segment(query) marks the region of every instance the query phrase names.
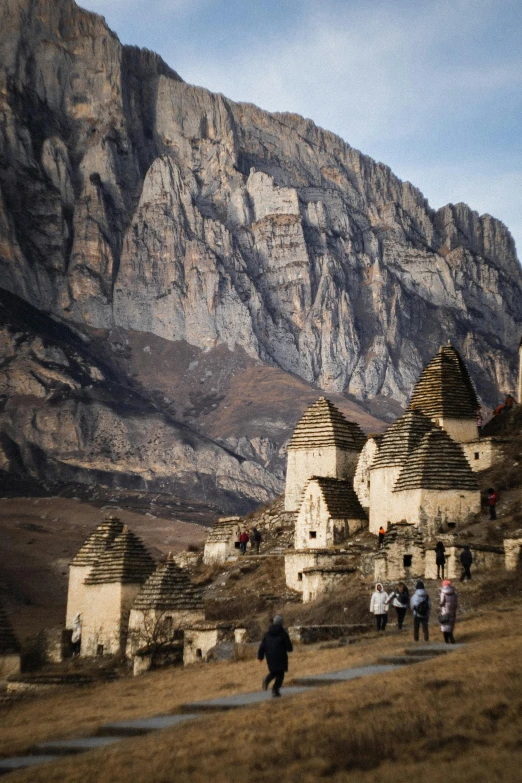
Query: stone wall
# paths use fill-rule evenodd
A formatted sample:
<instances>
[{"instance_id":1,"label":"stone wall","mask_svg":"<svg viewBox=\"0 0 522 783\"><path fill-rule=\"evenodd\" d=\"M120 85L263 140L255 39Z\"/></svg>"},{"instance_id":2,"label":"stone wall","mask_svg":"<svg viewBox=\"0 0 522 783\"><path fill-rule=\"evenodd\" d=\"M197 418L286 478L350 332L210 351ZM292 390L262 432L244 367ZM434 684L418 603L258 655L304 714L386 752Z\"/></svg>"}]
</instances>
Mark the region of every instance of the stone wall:
<instances>
[{"instance_id":1,"label":"stone wall","mask_svg":"<svg viewBox=\"0 0 522 783\"><path fill-rule=\"evenodd\" d=\"M370 533L377 535L381 524L386 531L389 524L400 521L405 515L395 511L395 505L396 499L392 491L401 470L401 466L387 466L389 467L376 468L370 470L370 502L369 525Z\"/></svg>"},{"instance_id":2,"label":"stone wall","mask_svg":"<svg viewBox=\"0 0 522 783\"><path fill-rule=\"evenodd\" d=\"M352 566L354 555L345 551L328 550L314 549L307 549L303 550L291 550L285 554L285 579L288 587L298 592L303 592L303 574L306 569L317 567L328 567L341 565L346 566Z\"/></svg>"},{"instance_id":3,"label":"stone wall","mask_svg":"<svg viewBox=\"0 0 522 783\"><path fill-rule=\"evenodd\" d=\"M374 565L374 577L376 581L411 579L423 576L425 568L425 552L422 534L415 528L407 524L398 524L389 527L381 549L375 556Z\"/></svg>"},{"instance_id":4,"label":"stone wall","mask_svg":"<svg viewBox=\"0 0 522 783\"><path fill-rule=\"evenodd\" d=\"M236 542L238 542L242 525L242 521L239 516L218 519L208 536L204 548L203 560L205 564L225 563L228 559L238 556L239 551L236 547Z\"/></svg>"},{"instance_id":5,"label":"stone wall","mask_svg":"<svg viewBox=\"0 0 522 783\"><path fill-rule=\"evenodd\" d=\"M371 437L369 437L359 456L355 472L353 484L356 493L363 508L368 509L370 506L370 487L371 483L370 474L370 469L374 459L378 452L377 442Z\"/></svg>"},{"instance_id":6,"label":"stone wall","mask_svg":"<svg viewBox=\"0 0 522 783\"><path fill-rule=\"evenodd\" d=\"M481 500L479 491L465 490L440 490L412 489L395 493L395 511L401 510L401 520L422 529L425 535L432 536L447 531L448 524L457 526L466 523L481 510Z\"/></svg>"},{"instance_id":7,"label":"stone wall","mask_svg":"<svg viewBox=\"0 0 522 783\"><path fill-rule=\"evenodd\" d=\"M477 440L479 435L477 423L475 419L462 419L440 418L433 418L434 422L444 429L454 440L461 444Z\"/></svg>"},{"instance_id":8,"label":"stone wall","mask_svg":"<svg viewBox=\"0 0 522 783\"><path fill-rule=\"evenodd\" d=\"M307 603L317 599L340 584L347 575L355 572L355 568L347 566L318 566L309 568L303 570L303 603Z\"/></svg>"},{"instance_id":9,"label":"stone wall","mask_svg":"<svg viewBox=\"0 0 522 783\"><path fill-rule=\"evenodd\" d=\"M89 656L115 654L125 651L128 623L131 607L142 585L114 583L95 584L87 586L82 626L82 635L81 656Z\"/></svg>"},{"instance_id":10,"label":"stone wall","mask_svg":"<svg viewBox=\"0 0 522 783\"><path fill-rule=\"evenodd\" d=\"M504 539L505 565L506 570L511 571L516 570L521 561L522 543L522 531L519 530Z\"/></svg>"},{"instance_id":11,"label":"stone wall","mask_svg":"<svg viewBox=\"0 0 522 783\"><path fill-rule=\"evenodd\" d=\"M8 654L6 655L0 655L0 682L5 681L8 677L20 674L21 669L20 662L20 654Z\"/></svg>"},{"instance_id":12,"label":"stone wall","mask_svg":"<svg viewBox=\"0 0 522 783\"><path fill-rule=\"evenodd\" d=\"M69 565L69 570L68 593L67 598L66 621L66 628L72 629L74 616L79 612L83 615L85 611L85 592L88 588L84 583L85 578L92 572L93 564L82 566Z\"/></svg>"},{"instance_id":13,"label":"stone wall","mask_svg":"<svg viewBox=\"0 0 522 783\"><path fill-rule=\"evenodd\" d=\"M313 476L317 476L344 479L353 479L359 455L357 451L347 451L334 446L306 449L289 449L287 455L287 466L284 511L294 512L298 511L303 491L309 479Z\"/></svg>"},{"instance_id":14,"label":"stone wall","mask_svg":"<svg viewBox=\"0 0 522 783\"><path fill-rule=\"evenodd\" d=\"M477 472L489 469L496 462L502 458L504 446L506 439L491 437L481 439L460 444L470 464L473 471Z\"/></svg>"},{"instance_id":15,"label":"stone wall","mask_svg":"<svg viewBox=\"0 0 522 783\"><path fill-rule=\"evenodd\" d=\"M349 625L323 625L301 626L291 626L287 629L291 640L294 644L312 644L317 642L341 639L363 633L368 630L368 624L351 624Z\"/></svg>"},{"instance_id":16,"label":"stone wall","mask_svg":"<svg viewBox=\"0 0 522 783\"><path fill-rule=\"evenodd\" d=\"M503 547L480 545L470 545L473 557L473 563L471 567L471 573L497 573L504 568L505 555ZM445 578L453 580L460 579L463 569L459 559L463 548L462 544L448 545L445 541L446 553ZM427 549L425 563L425 579L437 579L437 571L434 549Z\"/></svg>"},{"instance_id":17,"label":"stone wall","mask_svg":"<svg viewBox=\"0 0 522 783\"><path fill-rule=\"evenodd\" d=\"M217 645L226 642L234 643L235 639L234 626L230 624L202 624L196 627L185 629L184 636L184 646L183 661L184 665L188 665L203 661L207 661L213 650Z\"/></svg>"},{"instance_id":18,"label":"stone wall","mask_svg":"<svg viewBox=\"0 0 522 783\"><path fill-rule=\"evenodd\" d=\"M161 644L171 641L176 631L181 630L196 623L204 621L205 617L204 611L180 610L140 610L132 608L130 612L126 650L127 657L132 657L138 650L151 644Z\"/></svg>"}]
</instances>

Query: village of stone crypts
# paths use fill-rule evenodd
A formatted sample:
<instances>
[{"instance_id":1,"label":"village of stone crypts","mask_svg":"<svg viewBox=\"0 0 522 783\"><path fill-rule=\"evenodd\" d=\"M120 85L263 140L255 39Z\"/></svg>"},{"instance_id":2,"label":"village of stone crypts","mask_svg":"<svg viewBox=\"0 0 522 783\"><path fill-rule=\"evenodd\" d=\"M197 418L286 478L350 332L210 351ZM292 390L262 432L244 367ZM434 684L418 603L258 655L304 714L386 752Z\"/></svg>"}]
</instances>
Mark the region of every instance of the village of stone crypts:
<instances>
[{"instance_id":1,"label":"village of stone crypts","mask_svg":"<svg viewBox=\"0 0 522 783\"><path fill-rule=\"evenodd\" d=\"M64 629L51 629L46 638L48 660L56 664L75 655L82 657L126 656L136 676L153 667L233 658L259 634L258 623L252 621L262 605L264 613L319 602L332 592L344 588L344 612L350 614L351 595L379 580L385 585L437 579L436 543L444 542L446 578L459 579L463 546L470 545L475 576L517 569L522 543L522 531L504 523L485 524L488 484L510 450L513 439L502 425L521 410L511 394L488 424L482 425L479 401L466 365L455 347L443 345L419 376L406 411L382 434L365 436L358 424L351 422L323 395L303 413L288 444L285 496L246 517L221 517L209 533L202 551L186 551L157 564L140 538L114 515L107 516L84 542L69 566L67 606ZM303 622L289 627L292 641L302 643L342 639L364 631L369 619L360 614L353 623ZM0 615L1 674L12 692L29 686L20 674L20 648L4 610ZM236 596L251 596L246 611ZM518 397L522 397L522 343Z\"/></svg>"},{"instance_id":2,"label":"village of stone crypts","mask_svg":"<svg viewBox=\"0 0 522 783\"><path fill-rule=\"evenodd\" d=\"M412 594L419 579L432 591L439 588L441 576L459 584L459 617L474 609L473 592L493 578L517 573L521 565L522 535L519 470L522 410L522 343L518 388L484 422L473 380L460 354L450 343L441 347L419 376L406 409L383 433L366 435L323 395L303 413L287 445L286 485L284 495L244 517L221 517L209 531L204 544L156 561L141 539L113 513L104 516L69 564L67 603L63 626L39 634L41 666L23 668L24 653L4 609L0 609L0 676L6 698L35 698L55 687L92 682L92 678L131 677L167 667L211 667L213 662L235 663L254 658L270 618L281 614L295 649L345 647L376 636L374 618L370 613L370 597L377 581L390 594L402 581ZM471 581L462 582L464 548L472 554ZM437 552L442 543L446 555L441 575ZM398 633L394 615L386 633ZM430 632L440 641L438 624Z\"/></svg>"}]
</instances>

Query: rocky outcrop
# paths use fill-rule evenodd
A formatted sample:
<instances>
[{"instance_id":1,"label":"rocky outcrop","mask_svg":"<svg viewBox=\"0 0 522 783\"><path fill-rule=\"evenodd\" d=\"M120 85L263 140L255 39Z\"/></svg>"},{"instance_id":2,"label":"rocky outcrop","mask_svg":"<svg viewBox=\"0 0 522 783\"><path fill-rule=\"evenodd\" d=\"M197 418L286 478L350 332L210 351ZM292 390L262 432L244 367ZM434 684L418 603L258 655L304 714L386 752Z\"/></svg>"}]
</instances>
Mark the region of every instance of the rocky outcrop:
<instances>
[{"instance_id":1,"label":"rocky outcrop","mask_svg":"<svg viewBox=\"0 0 522 783\"><path fill-rule=\"evenodd\" d=\"M0 110L2 117L0 141L0 256L3 285L38 307L95 327L121 326L206 348L222 343L242 346L248 353L328 390L345 391L361 399L384 395L404 402L423 364L450 335L472 367L485 400L492 403L499 385L504 391L513 385L513 353L522 322L522 279L511 236L504 225L461 204L432 211L418 189L311 122L295 115L267 113L186 84L153 53L122 46L100 17L82 10L69 0L5 0L0 21Z\"/></svg>"},{"instance_id":2,"label":"rocky outcrop","mask_svg":"<svg viewBox=\"0 0 522 783\"><path fill-rule=\"evenodd\" d=\"M207 475L213 488L259 499L279 489L284 442L316 387L365 402L380 416L382 399L404 404L423 365L449 337L465 358L484 402L497 403L498 393L514 388L515 353L522 324L522 277L511 235L500 222L458 203L434 212L417 189L333 135L297 115L268 113L187 84L154 53L122 45L100 17L82 10L70 0L5 0L0 7L0 286L81 333L85 340L107 334L103 363L74 359L74 350L43 342L38 330L24 336L21 325L4 331L2 380L5 403L2 422L6 464L17 460L34 472L82 473L174 478L173 463L185 487ZM111 374L127 373L126 352L139 334L192 349L195 363L228 348L227 363L240 365L253 384L257 365L285 374L278 391L300 379L303 405L280 423L283 394L270 396L271 411L264 418L250 414L246 420L224 413L232 402L219 384L200 379L204 392L186 392L155 365L135 390L148 405L147 414L121 409ZM15 423L13 400L24 399Z\"/></svg>"}]
</instances>

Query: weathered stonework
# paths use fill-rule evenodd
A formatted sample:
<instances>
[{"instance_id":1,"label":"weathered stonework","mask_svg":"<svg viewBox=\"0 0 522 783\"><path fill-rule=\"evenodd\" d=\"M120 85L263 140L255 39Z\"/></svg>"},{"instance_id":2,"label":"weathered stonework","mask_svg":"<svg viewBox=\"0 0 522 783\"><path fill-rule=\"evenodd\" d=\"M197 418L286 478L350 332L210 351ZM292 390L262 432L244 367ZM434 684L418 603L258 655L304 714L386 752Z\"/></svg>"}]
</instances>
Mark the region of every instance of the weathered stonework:
<instances>
[{"instance_id":1,"label":"weathered stonework","mask_svg":"<svg viewBox=\"0 0 522 783\"><path fill-rule=\"evenodd\" d=\"M352 556L345 551L316 549L307 549L303 550L290 550L285 555L285 578L287 586L296 591L302 593L304 589L303 574L306 569L317 567L347 566L352 566Z\"/></svg>"},{"instance_id":2,"label":"weathered stonework","mask_svg":"<svg viewBox=\"0 0 522 783\"><path fill-rule=\"evenodd\" d=\"M377 454L382 436L369 435L367 440L362 450L359 455L353 482L354 489L363 508L369 511L370 505L370 488L371 484L370 477L371 475L370 470Z\"/></svg>"},{"instance_id":3,"label":"weathered stonework","mask_svg":"<svg viewBox=\"0 0 522 783\"><path fill-rule=\"evenodd\" d=\"M504 547L473 544L470 546L473 557L473 563L471 567L471 573L498 573L504 566L505 556ZM459 559L463 549L463 544L451 543L451 538L447 539L442 537L445 547L446 564L445 569L445 577L452 580L459 579L464 571ZM425 569L425 579L437 579L437 570L434 549L430 548L426 550Z\"/></svg>"},{"instance_id":4,"label":"weathered stonework","mask_svg":"<svg viewBox=\"0 0 522 783\"><path fill-rule=\"evenodd\" d=\"M294 544L296 549L317 548L326 548L338 545L366 525L367 519L350 482L336 479L312 477L307 483L303 492L300 508L296 519Z\"/></svg>"},{"instance_id":5,"label":"weathered stonework","mask_svg":"<svg viewBox=\"0 0 522 783\"><path fill-rule=\"evenodd\" d=\"M471 441L461 443L461 446L468 460L473 471L478 472L489 469L494 464L502 458L504 447L508 439L500 437L490 436Z\"/></svg>"},{"instance_id":6,"label":"weathered stonework","mask_svg":"<svg viewBox=\"0 0 522 783\"><path fill-rule=\"evenodd\" d=\"M205 564L223 563L230 559L238 556L238 551L236 545L239 540L241 528L241 518L238 516L219 518L216 523L208 535L205 542L203 560Z\"/></svg>"},{"instance_id":7,"label":"weathered stonework","mask_svg":"<svg viewBox=\"0 0 522 783\"><path fill-rule=\"evenodd\" d=\"M382 547L375 556L374 565L374 576L376 581L393 581L403 579L410 579L423 576L425 568L425 555L424 538L421 532L408 523L399 523L389 527L386 533Z\"/></svg>"},{"instance_id":8,"label":"weathered stonework","mask_svg":"<svg viewBox=\"0 0 522 783\"><path fill-rule=\"evenodd\" d=\"M221 623L201 623L184 630L184 652L183 661L184 665L189 665L194 663L207 661L214 648L219 644L224 642L235 643L235 630L233 624Z\"/></svg>"},{"instance_id":9,"label":"weathered stonework","mask_svg":"<svg viewBox=\"0 0 522 783\"><path fill-rule=\"evenodd\" d=\"M504 539L505 565L506 570L513 571L519 567L521 561L522 545L522 529L506 535Z\"/></svg>"},{"instance_id":10,"label":"weathered stonework","mask_svg":"<svg viewBox=\"0 0 522 783\"><path fill-rule=\"evenodd\" d=\"M123 584L119 582L110 582L89 586L86 596L86 603L84 609L82 621L82 634L81 655L89 657L103 655L113 655L125 652L130 611L136 597L141 588L141 584Z\"/></svg>"},{"instance_id":11,"label":"weathered stonework","mask_svg":"<svg viewBox=\"0 0 522 783\"><path fill-rule=\"evenodd\" d=\"M348 566L318 566L304 569L303 574L303 603L307 603L315 600L339 585L343 578L355 572L356 568Z\"/></svg>"}]
</instances>

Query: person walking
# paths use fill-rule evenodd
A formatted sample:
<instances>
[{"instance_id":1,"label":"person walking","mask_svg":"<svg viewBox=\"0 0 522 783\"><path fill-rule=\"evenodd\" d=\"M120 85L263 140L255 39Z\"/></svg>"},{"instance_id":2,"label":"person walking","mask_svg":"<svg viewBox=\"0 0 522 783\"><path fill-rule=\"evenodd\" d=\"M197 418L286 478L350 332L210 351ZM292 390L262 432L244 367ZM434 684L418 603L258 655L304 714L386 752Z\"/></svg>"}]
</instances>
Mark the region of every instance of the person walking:
<instances>
[{"instance_id":1,"label":"person walking","mask_svg":"<svg viewBox=\"0 0 522 783\"><path fill-rule=\"evenodd\" d=\"M389 596L384 590L382 583L376 583L376 588L371 598L370 608L370 612L374 614L376 622L376 627L378 632L384 632L387 624L388 616L388 608Z\"/></svg>"},{"instance_id":2,"label":"person walking","mask_svg":"<svg viewBox=\"0 0 522 783\"><path fill-rule=\"evenodd\" d=\"M424 640L429 642L429 619L431 607L431 603L423 582L419 580L416 585L416 589L411 599L410 605L413 613L414 627L414 641L419 641L419 630L422 625Z\"/></svg>"},{"instance_id":3,"label":"person walking","mask_svg":"<svg viewBox=\"0 0 522 783\"><path fill-rule=\"evenodd\" d=\"M256 554L259 554L260 546L262 540L262 536L261 532L256 528L258 527L253 527L252 531L251 544L252 548L256 550Z\"/></svg>"},{"instance_id":4,"label":"person walking","mask_svg":"<svg viewBox=\"0 0 522 783\"><path fill-rule=\"evenodd\" d=\"M494 522L497 518L496 513L496 506L498 495L494 488L490 488L487 492L488 492L488 502L490 514L490 520Z\"/></svg>"},{"instance_id":5,"label":"person walking","mask_svg":"<svg viewBox=\"0 0 522 783\"><path fill-rule=\"evenodd\" d=\"M240 551L243 556L246 552L246 550L249 539L248 533L244 530L243 530L240 535L239 539L240 545Z\"/></svg>"},{"instance_id":6,"label":"person walking","mask_svg":"<svg viewBox=\"0 0 522 783\"><path fill-rule=\"evenodd\" d=\"M445 642L455 644L455 640L453 634L456 618L458 602L457 594L450 580L442 580L440 595L440 616L439 620L441 625L441 631L443 634Z\"/></svg>"},{"instance_id":7,"label":"person walking","mask_svg":"<svg viewBox=\"0 0 522 783\"><path fill-rule=\"evenodd\" d=\"M388 604L393 598L393 602L392 604L396 610L397 616L397 625L399 630L402 630L403 624L410 600L409 591L405 583L399 582L396 589L389 595Z\"/></svg>"},{"instance_id":8,"label":"person walking","mask_svg":"<svg viewBox=\"0 0 522 783\"><path fill-rule=\"evenodd\" d=\"M438 541L435 548L436 557L437 573L437 579L444 579L445 574L444 574L446 558L445 555L445 549L444 545L442 541Z\"/></svg>"},{"instance_id":9,"label":"person walking","mask_svg":"<svg viewBox=\"0 0 522 783\"><path fill-rule=\"evenodd\" d=\"M266 658L269 673L262 679L262 689L266 691L271 681L275 681L272 688L272 697L281 697L280 689L283 683L285 674L288 670L288 653L293 652L293 646L287 631L283 628L283 619L280 615L276 615L261 643L258 652L258 660L261 662Z\"/></svg>"},{"instance_id":10,"label":"person walking","mask_svg":"<svg viewBox=\"0 0 522 783\"><path fill-rule=\"evenodd\" d=\"M465 545L462 552L460 556L460 560L464 570L463 571L461 576L460 581L464 581L466 579L471 580L472 578L470 569L473 562L473 556L471 551L469 545Z\"/></svg>"},{"instance_id":11,"label":"person walking","mask_svg":"<svg viewBox=\"0 0 522 783\"><path fill-rule=\"evenodd\" d=\"M385 530L383 526L381 525L378 532L378 542L379 548L382 547L386 531Z\"/></svg>"}]
</instances>

